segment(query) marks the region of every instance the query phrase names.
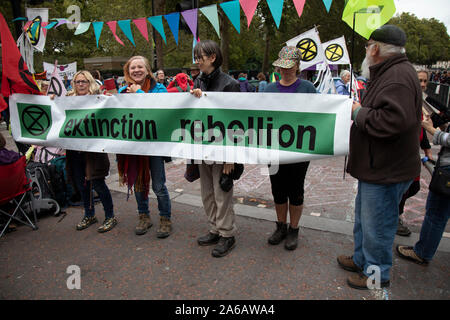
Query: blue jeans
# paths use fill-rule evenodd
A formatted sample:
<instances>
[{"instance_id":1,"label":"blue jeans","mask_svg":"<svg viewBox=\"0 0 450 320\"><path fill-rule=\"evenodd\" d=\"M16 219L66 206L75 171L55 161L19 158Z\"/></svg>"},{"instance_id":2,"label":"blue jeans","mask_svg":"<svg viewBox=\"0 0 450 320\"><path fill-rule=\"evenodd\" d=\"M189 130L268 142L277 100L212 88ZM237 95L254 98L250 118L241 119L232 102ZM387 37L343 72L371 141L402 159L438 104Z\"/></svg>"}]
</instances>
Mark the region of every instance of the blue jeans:
<instances>
[{"instance_id":1,"label":"blue jeans","mask_svg":"<svg viewBox=\"0 0 450 320\"><path fill-rule=\"evenodd\" d=\"M412 182L411 180L405 182L390 184L375 184L358 181L358 193L356 197L355 204L354 245L354 251L353 260L357 266L361 268L366 276L370 277L373 273L367 273L367 268L372 265L380 267L381 282L389 281L389 271L392 265L392 248L398 224L399 204L402 197Z\"/></svg>"},{"instance_id":2,"label":"blue jeans","mask_svg":"<svg viewBox=\"0 0 450 320\"><path fill-rule=\"evenodd\" d=\"M103 205L106 219L114 217L112 196L105 182L105 178L99 179L94 179L90 181L86 181L86 174L85 176L86 164L85 159L83 154L74 153L73 159L70 161L72 172L72 179L80 192L82 198L85 211L85 216L90 217L95 216L95 209L92 188L96 191Z\"/></svg>"},{"instance_id":3,"label":"blue jeans","mask_svg":"<svg viewBox=\"0 0 450 320\"><path fill-rule=\"evenodd\" d=\"M160 212L160 216L166 217L170 219L171 215L171 203L168 191L165 185L166 182L164 160L163 157L157 156L149 156L149 162L151 177L152 188L157 198L158 204L158 208ZM149 198L144 196L145 192L136 192L135 190L135 195L137 203L139 213L149 214Z\"/></svg>"},{"instance_id":4,"label":"blue jeans","mask_svg":"<svg viewBox=\"0 0 450 320\"><path fill-rule=\"evenodd\" d=\"M415 253L420 257L428 261L431 261L438 247L450 215L450 201L449 197L434 193L430 190L429 192L426 204L426 214L421 229L419 241L415 244L414 249ZM450 166L442 167L445 171L450 172Z\"/></svg>"}]
</instances>

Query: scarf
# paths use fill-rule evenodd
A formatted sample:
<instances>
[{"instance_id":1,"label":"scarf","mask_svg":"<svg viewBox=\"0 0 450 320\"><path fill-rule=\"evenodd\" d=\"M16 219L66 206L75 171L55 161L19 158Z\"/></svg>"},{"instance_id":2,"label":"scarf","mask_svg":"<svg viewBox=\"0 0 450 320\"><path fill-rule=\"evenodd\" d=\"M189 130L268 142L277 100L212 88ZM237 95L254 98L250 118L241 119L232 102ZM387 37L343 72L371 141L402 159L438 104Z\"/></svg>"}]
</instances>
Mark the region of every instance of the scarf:
<instances>
[{"instance_id":1,"label":"scarf","mask_svg":"<svg viewBox=\"0 0 450 320\"><path fill-rule=\"evenodd\" d=\"M148 198L150 183L150 178L149 157L147 156L121 154L117 154L117 158L119 177L119 185L127 185L128 189L127 196L127 200L128 200L131 188L134 186L136 192L144 192L144 196ZM141 88L144 92L148 92L157 84L151 77L147 77Z\"/></svg>"}]
</instances>

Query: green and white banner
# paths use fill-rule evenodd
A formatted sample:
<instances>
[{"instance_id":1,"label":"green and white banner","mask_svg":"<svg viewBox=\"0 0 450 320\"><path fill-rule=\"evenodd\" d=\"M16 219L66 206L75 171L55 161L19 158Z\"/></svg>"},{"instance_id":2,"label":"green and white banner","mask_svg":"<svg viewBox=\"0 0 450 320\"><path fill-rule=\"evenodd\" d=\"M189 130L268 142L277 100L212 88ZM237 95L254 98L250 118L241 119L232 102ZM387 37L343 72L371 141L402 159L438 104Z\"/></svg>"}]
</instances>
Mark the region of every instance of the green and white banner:
<instances>
[{"instance_id":1,"label":"green and white banner","mask_svg":"<svg viewBox=\"0 0 450 320\"><path fill-rule=\"evenodd\" d=\"M15 94L10 97L11 128L14 139L23 143L85 151L127 154L168 156L177 158L257 164L297 162L347 154L351 121L351 101L348 97L339 95L264 93L234 93L208 92L202 98L196 98L189 93L123 94L110 96L100 95L57 97L53 100L46 96Z\"/></svg>"}]
</instances>

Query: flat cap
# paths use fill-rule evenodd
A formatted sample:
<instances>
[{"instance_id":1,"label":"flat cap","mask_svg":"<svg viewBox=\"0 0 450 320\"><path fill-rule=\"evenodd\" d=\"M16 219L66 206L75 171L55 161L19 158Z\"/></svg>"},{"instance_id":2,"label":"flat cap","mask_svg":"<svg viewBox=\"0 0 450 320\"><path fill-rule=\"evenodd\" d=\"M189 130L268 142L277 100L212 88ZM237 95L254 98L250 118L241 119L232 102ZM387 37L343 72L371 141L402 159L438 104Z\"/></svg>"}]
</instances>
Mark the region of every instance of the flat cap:
<instances>
[{"instance_id":1,"label":"flat cap","mask_svg":"<svg viewBox=\"0 0 450 320\"><path fill-rule=\"evenodd\" d=\"M386 24L375 30L371 33L370 39L384 43L402 47L404 47L406 43L406 35L404 31L400 28L394 25Z\"/></svg>"}]
</instances>

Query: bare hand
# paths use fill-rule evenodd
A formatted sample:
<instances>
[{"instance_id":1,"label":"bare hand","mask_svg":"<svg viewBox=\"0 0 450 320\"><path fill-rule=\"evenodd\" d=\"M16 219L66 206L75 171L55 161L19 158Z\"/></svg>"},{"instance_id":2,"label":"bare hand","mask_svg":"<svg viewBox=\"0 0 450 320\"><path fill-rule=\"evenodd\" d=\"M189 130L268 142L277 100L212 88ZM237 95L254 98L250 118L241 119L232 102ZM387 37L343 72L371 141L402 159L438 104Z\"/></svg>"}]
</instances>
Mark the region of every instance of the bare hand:
<instances>
[{"instance_id":1,"label":"bare hand","mask_svg":"<svg viewBox=\"0 0 450 320\"><path fill-rule=\"evenodd\" d=\"M195 97L200 98L202 95L202 90L197 88L197 89L190 90L190 93L194 95Z\"/></svg>"},{"instance_id":2,"label":"bare hand","mask_svg":"<svg viewBox=\"0 0 450 320\"><path fill-rule=\"evenodd\" d=\"M51 98L49 99L53 100L54 100L54 99L56 95L55 94L52 94L48 96Z\"/></svg>"},{"instance_id":3,"label":"bare hand","mask_svg":"<svg viewBox=\"0 0 450 320\"><path fill-rule=\"evenodd\" d=\"M225 174L230 174L234 169L234 163L228 164L230 163L226 163L225 165L224 163L223 172Z\"/></svg>"},{"instance_id":4,"label":"bare hand","mask_svg":"<svg viewBox=\"0 0 450 320\"><path fill-rule=\"evenodd\" d=\"M135 93L142 88L141 87L141 86L137 84L132 84L131 86L127 87L127 93Z\"/></svg>"},{"instance_id":5,"label":"bare hand","mask_svg":"<svg viewBox=\"0 0 450 320\"><path fill-rule=\"evenodd\" d=\"M422 127L428 131L431 131L429 130L433 129L433 123L429 115L426 115L425 114L424 119L421 124L422 124Z\"/></svg>"},{"instance_id":6,"label":"bare hand","mask_svg":"<svg viewBox=\"0 0 450 320\"><path fill-rule=\"evenodd\" d=\"M431 149L424 149L425 156L429 158L427 159L433 160L432 151Z\"/></svg>"},{"instance_id":7,"label":"bare hand","mask_svg":"<svg viewBox=\"0 0 450 320\"><path fill-rule=\"evenodd\" d=\"M353 101L352 108L352 112L353 112L359 107L361 107L361 104L355 101Z\"/></svg>"}]
</instances>

